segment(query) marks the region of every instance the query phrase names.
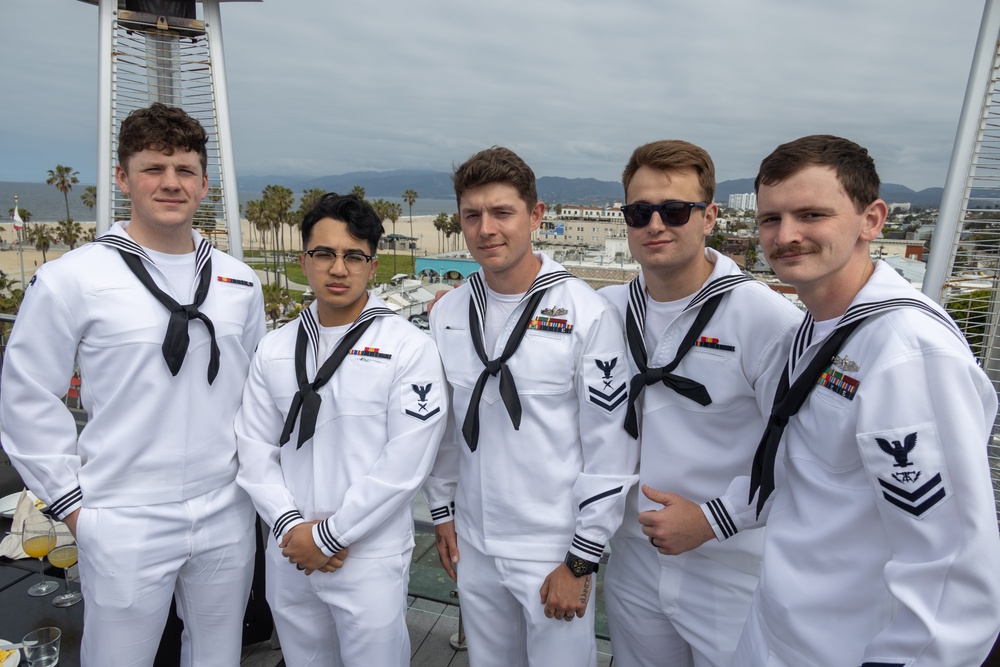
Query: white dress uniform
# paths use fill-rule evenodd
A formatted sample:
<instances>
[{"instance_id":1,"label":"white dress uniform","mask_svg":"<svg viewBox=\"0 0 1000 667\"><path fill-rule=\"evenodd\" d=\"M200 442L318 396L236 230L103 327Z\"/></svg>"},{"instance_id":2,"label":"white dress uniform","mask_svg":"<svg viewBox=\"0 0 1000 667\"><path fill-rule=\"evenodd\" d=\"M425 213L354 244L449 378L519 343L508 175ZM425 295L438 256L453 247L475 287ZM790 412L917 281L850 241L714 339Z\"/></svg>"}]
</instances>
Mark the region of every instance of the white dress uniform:
<instances>
[{"instance_id":1,"label":"white dress uniform","mask_svg":"<svg viewBox=\"0 0 1000 667\"><path fill-rule=\"evenodd\" d=\"M761 581L733 664L738 667L925 667L960 666L978 667L987 656L1000 628L1000 546L986 450L997 409L997 394L952 321L941 308L907 284L890 266L878 261L875 272L836 325L836 329L867 316L840 349L785 430L778 453L774 491L757 520L755 503L748 505L748 478L736 479L725 497L702 505L719 538L767 520ZM793 381L828 336L813 336L817 323L808 315L794 338L789 361Z\"/></svg>"},{"instance_id":2,"label":"white dress uniform","mask_svg":"<svg viewBox=\"0 0 1000 667\"><path fill-rule=\"evenodd\" d=\"M151 665L173 595L184 623L183 665L237 665L240 659L243 618L253 569L254 513L248 497L236 484L236 440L232 428L252 351L265 331L261 285L252 270L193 233L198 270L211 260L211 283L200 311L212 320L219 351L219 373L209 385L208 375L212 346L207 326L193 318L187 328L190 340L181 368L172 376L161 350L170 313L129 270L118 250L138 256L159 287L170 295L172 285L146 252L125 233L123 223L115 223L107 235L39 268L29 285L5 354L0 392L0 434L5 448L27 485L61 518L80 508L77 526L82 589L86 600L82 658L85 665ZM75 421L61 401L77 362L82 376L82 399L89 421L78 439ZM190 303L192 294L174 295L179 304Z\"/></svg>"},{"instance_id":3,"label":"white dress uniform","mask_svg":"<svg viewBox=\"0 0 1000 667\"><path fill-rule=\"evenodd\" d=\"M299 424L286 444L278 444L297 386L295 363L296 340L301 326L311 342L305 359L308 378L313 379L326 357L317 358L319 327L316 301L293 322L265 336L254 356L236 423L240 461L239 484L248 491L263 519L271 526L274 539L268 541L267 593L288 667L340 664L357 667L410 665L409 640L405 620L409 565L413 544L412 500L431 469L446 422L447 390L439 355L431 338L389 310L372 294L358 319L375 318L320 392L321 401L314 435L297 448ZM280 540L295 524L322 519L312 530L317 546L329 556L350 546L345 566L334 573L315 572L307 577L281 555Z\"/></svg>"},{"instance_id":4,"label":"white dress uniform","mask_svg":"<svg viewBox=\"0 0 1000 667\"><path fill-rule=\"evenodd\" d=\"M485 309L485 285L481 273L442 298L431 313L431 331L441 350L454 406L451 422L424 493L436 524L456 519L459 542L458 585L472 665L476 667L521 665L585 667L596 663L592 597L586 617L568 622L546 618L538 592L546 576L565 559L567 551L591 562L597 562L621 519L627 490L633 485L638 445L621 428L625 410L628 375L621 324L614 307L544 254L535 253L543 263L532 287L506 320L489 358L498 359L533 294L547 286L515 354L507 361L523 411L519 429L514 429L495 376L488 379L479 406L482 433L473 452L461 433L475 385L484 367L474 348L470 323L470 304Z\"/></svg>"},{"instance_id":5,"label":"white dress uniform","mask_svg":"<svg viewBox=\"0 0 1000 667\"><path fill-rule=\"evenodd\" d=\"M661 665L728 667L748 611L759 572L763 536L760 530L746 531L725 542L713 542L680 556L661 556L641 531L637 512L663 508L639 492L640 485L678 494L699 503L724 493L732 478L749 470L786 354L786 336L801 320L801 314L788 300L761 283L747 278L734 262L709 248L705 256L715 265L710 276L680 315L654 338L658 341L648 356L648 367L664 367L678 355L679 345L706 301L716 294L726 294L674 373L705 385L712 402L703 406L659 382L644 389L639 399L641 414L639 484L630 492L625 521L612 540L610 561L605 579L605 598L616 666L633 667ZM645 310L648 297L642 275L631 284L604 288L599 292L618 307L624 319L630 308L635 316ZM630 353L631 373L638 372Z\"/></svg>"}]
</instances>

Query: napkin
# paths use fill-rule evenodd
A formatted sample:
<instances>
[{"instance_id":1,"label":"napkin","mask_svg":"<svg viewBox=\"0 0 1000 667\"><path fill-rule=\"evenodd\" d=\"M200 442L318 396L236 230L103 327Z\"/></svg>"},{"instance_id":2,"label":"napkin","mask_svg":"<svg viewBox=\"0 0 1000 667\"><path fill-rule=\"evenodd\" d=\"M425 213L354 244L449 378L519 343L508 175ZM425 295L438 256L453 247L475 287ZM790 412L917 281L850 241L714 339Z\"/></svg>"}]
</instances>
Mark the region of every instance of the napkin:
<instances>
[{"instance_id":1,"label":"napkin","mask_svg":"<svg viewBox=\"0 0 1000 667\"><path fill-rule=\"evenodd\" d=\"M16 560L29 558L21 548L21 532L24 521L28 516L41 514L25 489L20 495L13 519L11 533L5 536L0 545L0 556ZM75 541L66 524L53 519L57 541L55 546L72 545Z\"/></svg>"}]
</instances>

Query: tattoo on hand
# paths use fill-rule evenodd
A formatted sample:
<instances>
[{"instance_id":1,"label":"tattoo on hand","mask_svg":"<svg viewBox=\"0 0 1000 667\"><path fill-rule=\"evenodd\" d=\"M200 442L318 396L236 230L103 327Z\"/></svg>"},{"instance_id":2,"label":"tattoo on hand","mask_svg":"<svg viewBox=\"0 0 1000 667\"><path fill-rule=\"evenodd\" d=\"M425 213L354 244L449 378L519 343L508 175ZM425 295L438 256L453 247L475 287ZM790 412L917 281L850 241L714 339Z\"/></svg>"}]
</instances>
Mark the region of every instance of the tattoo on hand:
<instances>
[{"instance_id":1,"label":"tattoo on hand","mask_svg":"<svg viewBox=\"0 0 1000 667\"><path fill-rule=\"evenodd\" d=\"M580 604L586 604L588 600L590 591L592 577L589 574L584 581L584 586L583 591L580 598Z\"/></svg>"}]
</instances>

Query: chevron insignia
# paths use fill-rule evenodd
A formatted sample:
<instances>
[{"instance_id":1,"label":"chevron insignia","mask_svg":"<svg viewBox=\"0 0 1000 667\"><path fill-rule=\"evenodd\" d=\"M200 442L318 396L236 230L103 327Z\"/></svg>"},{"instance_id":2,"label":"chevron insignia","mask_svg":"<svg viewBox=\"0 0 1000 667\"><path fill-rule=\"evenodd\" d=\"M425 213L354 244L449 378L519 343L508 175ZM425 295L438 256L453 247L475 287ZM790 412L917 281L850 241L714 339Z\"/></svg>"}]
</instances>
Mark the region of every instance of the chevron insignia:
<instances>
[{"instance_id":1,"label":"chevron insignia","mask_svg":"<svg viewBox=\"0 0 1000 667\"><path fill-rule=\"evenodd\" d=\"M584 363L584 374L588 389L588 400L593 404L611 413L627 400L627 385L625 381L618 382L615 371L618 365L618 357L614 356L608 359L596 358L589 358Z\"/></svg>"},{"instance_id":2,"label":"chevron insignia","mask_svg":"<svg viewBox=\"0 0 1000 667\"><path fill-rule=\"evenodd\" d=\"M439 392L437 388L438 382L418 382L404 383L401 388L401 399L403 413L420 421L426 421L441 412L437 397Z\"/></svg>"},{"instance_id":3,"label":"chevron insignia","mask_svg":"<svg viewBox=\"0 0 1000 667\"><path fill-rule=\"evenodd\" d=\"M879 476L878 481L882 488L882 493L885 500L905 512L919 518L946 498L947 494L941 474L938 473L928 481L916 489L908 490L894 483L887 482Z\"/></svg>"},{"instance_id":4,"label":"chevron insignia","mask_svg":"<svg viewBox=\"0 0 1000 667\"><path fill-rule=\"evenodd\" d=\"M623 381L618 388L610 392L603 392L591 386L588 387L589 393L589 400L594 404L610 412L626 401L627 398L626 385Z\"/></svg>"},{"instance_id":5,"label":"chevron insignia","mask_svg":"<svg viewBox=\"0 0 1000 667\"><path fill-rule=\"evenodd\" d=\"M891 430L882 430L857 434L856 438L872 488L877 497L909 518L923 519L930 515L941 505L948 503L953 494L953 487L936 423L908 423Z\"/></svg>"}]
</instances>

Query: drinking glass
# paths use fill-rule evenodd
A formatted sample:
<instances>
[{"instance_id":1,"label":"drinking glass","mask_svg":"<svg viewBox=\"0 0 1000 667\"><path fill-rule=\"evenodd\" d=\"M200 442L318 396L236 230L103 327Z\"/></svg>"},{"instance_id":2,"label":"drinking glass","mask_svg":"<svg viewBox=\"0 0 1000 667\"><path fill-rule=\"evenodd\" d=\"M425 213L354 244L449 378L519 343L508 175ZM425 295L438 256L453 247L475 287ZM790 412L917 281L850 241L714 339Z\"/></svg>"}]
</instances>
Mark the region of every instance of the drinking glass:
<instances>
[{"instance_id":1,"label":"drinking glass","mask_svg":"<svg viewBox=\"0 0 1000 667\"><path fill-rule=\"evenodd\" d=\"M29 633L23 637L22 642L26 644L32 642L31 646L25 646L24 651L30 667L52 667L58 664L60 647L61 630L55 627L43 627Z\"/></svg>"},{"instance_id":2,"label":"drinking glass","mask_svg":"<svg viewBox=\"0 0 1000 667\"><path fill-rule=\"evenodd\" d=\"M56 546L56 538L53 524L49 517L42 515L32 515L25 518L22 527L22 548L29 557L38 558L40 571L40 581L28 589L28 595L38 597L48 595L58 589L58 582L45 579L44 575L43 558Z\"/></svg>"},{"instance_id":3,"label":"drinking glass","mask_svg":"<svg viewBox=\"0 0 1000 667\"><path fill-rule=\"evenodd\" d=\"M79 603L83 597L81 591L71 591L68 569L77 563L78 555L78 549L76 544L70 544L57 547L50 551L48 555L49 562L54 566L64 570L66 581L66 592L54 598L52 604L57 607L68 607Z\"/></svg>"}]
</instances>

